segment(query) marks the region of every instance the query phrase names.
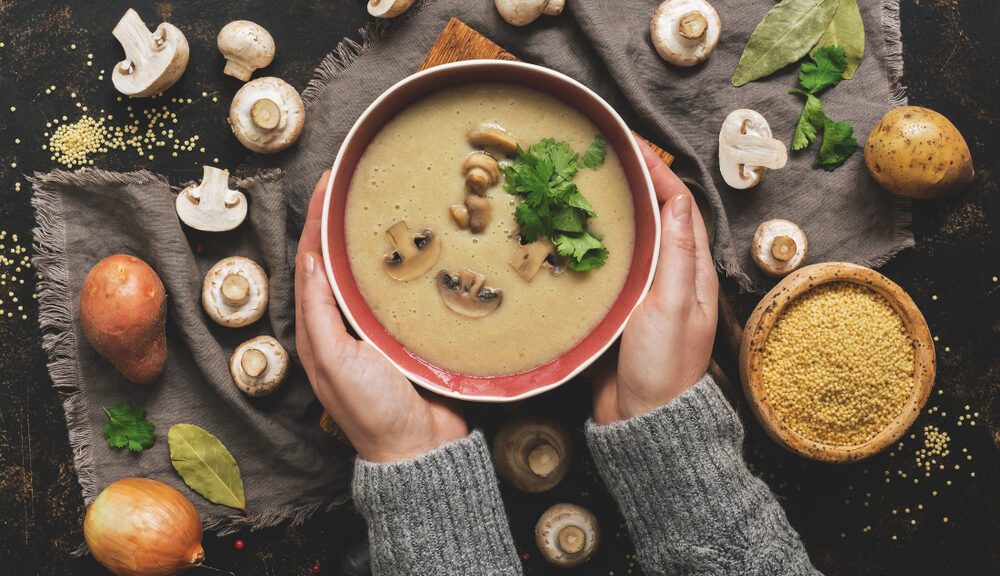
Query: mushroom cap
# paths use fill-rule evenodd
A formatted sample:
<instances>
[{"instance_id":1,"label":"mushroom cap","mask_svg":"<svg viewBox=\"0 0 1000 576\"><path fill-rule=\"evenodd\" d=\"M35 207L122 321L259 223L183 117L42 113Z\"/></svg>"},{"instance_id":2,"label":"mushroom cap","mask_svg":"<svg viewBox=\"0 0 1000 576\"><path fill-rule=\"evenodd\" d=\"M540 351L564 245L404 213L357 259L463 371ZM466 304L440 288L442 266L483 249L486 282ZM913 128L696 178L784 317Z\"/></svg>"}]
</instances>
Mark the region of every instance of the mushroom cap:
<instances>
[{"instance_id":1,"label":"mushroom cap","mask_svg":"<svg viewBox=\"0 0 1000 576\"><path fill-rule=\"evenodd\" d=\"M479 233L484 231L488 225L490 221L492 213L492 205L488 199L474 194L469 194L466 198L465 204L469 217L469 230L473 233Z\"/></svg>"},{"instance_id":2,"label":"mushroom cap","mask_svg":"<svg viewBox=\"0 0 1000 576\"><path fill-rule=\"evenodd\" d=\"M115 65L112 74L112 82L116 90L131 97L145 97L160 93L168 89L181 77L186 68L189 57L189 45L183 33L175 26L165 22L160 24L152 34L135 11L130 8L114 28L113 34L126 50L126 58Z\"/></svg>"},{"instance_id":3,"label":"mushroom cap","mask_svg":"<svg viewBox=\"0 0 1000 576\"><path fill-rule=\"evenodd\" d=\"M486 316L496 310L502 302L502 291L484 286L485 276L468 269L464 269L457 275L453 275L446 270L439 270L436 282L439 294L447 308L461 315L471 318L478 318Z\"/></svg>"},{"instance_id":4,"label":"mushroom cap","mask_svg":"<svg viewBox=\"0 0 1000 576\"><path fill-rule=\"evenodd\" d=\"M492 449L492 457L499 476L505 481L522 491L530 493L538 493L552 489L566 477L572 458L572 444L567 428L555 420L529 417L517 417L504 423L498 431L494 439Z\"/></svg>"},{"instance_id":5,"label":"mushroom cap","mask_svg":"<svg viewBox=\"0 0 1000 576\"><path fill-rule=\"evenodd\" d=\"M269 290L267 277L263 269L253 261L245 257L233 256L219 261L209 270L204 279L202 291L202 303L208 315L219 324L230 327L239 327L249 325L262 317L268 306ZM226 277L237 276L246 280L248 284L242 304L234 304L232 299L222 295Z\"/></svg>"},{"instance_id":6,"label":"mushroom cap","mask_svg":"<svg viewBox=\"0 0 1000 576\"><path fill-rule=\"evenodd\" d=\"M763 222L757 229L752 240L751 249L753 260L762 271L771 276L778 277L784 276L800 267L806 259L808 247L806 237L801 228L791 221L780 219L774 219Z\"/></svg>"},{"instance_id":7,"label":"mushroom cap","mask_svg":"<svg viewBox=\"0 0 1000 576\"><path fill-rule=\"evenodd\" d=\"M428 229L412 234L404 219L393 224L386 232L394 250L386 255L383 262L383 268L390 277L400 281L408 281L424 275L437 261L441 253L442 243L440 239L432 230Z\"/></svg>"},{"instance_id":8,"label":"mushroom cap","mask_svg":"<svg viewBox=\"0 0 1000 576\"><path fill-rule=\"evenodd\" d=\"M227 60L224 70L225 74L245 81L249 80L254 70L268 66L273 60L275 53L275 44L273 38L265 28L253 22L246 20L236 20L225 25L219 33L217 39L217 47Z\"/></svg>"},{"instance_id":9,"label":"mushroom cap","mask_svg":"<svg viewBox=\"0 0 1000 576\"><path fill-rule=\"evenodd\" d=\"M731 112L724 121L719 137L719 165L721 174L728 185L736 189L747 189L759 183L766 173L768 168L778 169L783 167L787 161L787 150L780 140L773 138L771 130L765 118L757 112L749 109L739 109Z\"/></svg>"},{"instance_id":10,"label":"mushroom cap","mask_svg":"<svg viewBox=\"0 0 1000 576\"><path fill-rule=\"evenodd\" d=\"M655 48L663 59L675 65L685 67L693 66L707 59L715 48L720 37L721 25L718 14L712 6L704 0L665 0L654 13L650 25L651 38ZM700 15L699 21L704 27L696 37L687 38L680 32L682 24L692 14Z\"/></svg>"},{"instance_id":11,"label":"mushroom cap","mask_svg":"<svg viewBox=\"0 0 1000 576\"><path fill-rule=\"evenodd\" d=\"M413 4L415 0L368 0L367 9L370 15L379 18L392 18L405 12Z\"/></svg>"},{"instance_id":12,"label":"mushroom cap","mask_svg":"<svg viewBox=\"0 0 1000 576\"><path fill-rule=\"evenodd\" d=\"M486 123L475 128L467 134L467 140L473 147L483 150L495 156L511 156L515 154L518 147L524 148L520 140L511 134L504 128L496 124Z\"/></svg>"},{"instance_id":13,"label":"mushroom cap","mask_svg":"<svg viewBox=\"0 0 1000 576\"><path fill-rule=\"evenodd\" d=\"M268 335L261 335L240 344L233 353L230 364L230 370L235 384L242 392L252 397L260 397L272 394L284 380L288 372L289 360L288 354L276 338Z\"/></svg>"},{"instance_id":14,"label":"mushroom cap","mask_svg":"<svg viewBox=\"0 0 1000 576\"><path fill-rule=\"evenodd\" d=\"M297 91L287 82L275 77L262 77L249 82L242 87L235 95L230 108L229 123L237 139L247 148L258 153L273 153L286 149L294 143L301 133L305 118L304 105ZM270 101L274 106L267 105L262 111L269 112L277 111L277 119L270 113L266 118L268 128L261 126L262 120L259 116L255 119L255 104L258 112L262 110L259 102Z\"/></svg>"},{"instance_id":15,"label":"mushroom cap","mask_svg":"<svg viewBox=\"0 0 1000 576\"><path fill-rule=\"evenodd\" d=\"M244 221L248 210L246 198L240 191L228 189L229 171L203 165L203 178L201 183L189 186L179 193L175 202L178 217L188 226L198 230L210 232L219 232L231 230L237 227Z\"/></svg>"},{"instance_id":16,"label":"mushroom cap","mask_svg":"<svg viewBox=\"0 0 1000 576\"><path fill-rule=\"evenodd\" d=\"M497 184L500 180L501 174L498 161L491 155L484 152L472 152L464 161L462 165L462 173L466 178L466 187L469 192L482 196L490 186Z\"/></svg>"},{"instance_id":17,"label":"mushroom cap","mask_svg":"<svg viewBox=\"0 0 1000 576\"><path fill-rule=\"evenodd\" d=\"M496 7L502 17L509 23L516 26L524 26L536 20L545 10L550 0L495 0ZM561 12L561 5L558 10Z\"/></svg>"},{"instance_id":18,"label":"mushroom cap","mask_svg":"<svg viewBox=\"0 0 1000 576\"><path fill-rule=\"evenodd\" d=\"M543 557L552 564L564 567L573 567L585 563L597 550L600 540L600 529L596 518L589 510L573 504L561 503L551 507L543 513L536 525L536 542Z\"/></svg>"},{"instance_id":19,"label":"mushroom cap","mask_svg":"<svg viewBox=\"0 0 1000 576\"><path fill-rule=\"evenodd\" d=\"M548 238L540 237L533 242L520 244L517 250L509 262L511 268L515 270L524 281L531 282L539 270L543 267L547 267L551 269L553 275L560 275L565 266L565 257L559 255L554 246Z\"/></svg>"}]
</instances>

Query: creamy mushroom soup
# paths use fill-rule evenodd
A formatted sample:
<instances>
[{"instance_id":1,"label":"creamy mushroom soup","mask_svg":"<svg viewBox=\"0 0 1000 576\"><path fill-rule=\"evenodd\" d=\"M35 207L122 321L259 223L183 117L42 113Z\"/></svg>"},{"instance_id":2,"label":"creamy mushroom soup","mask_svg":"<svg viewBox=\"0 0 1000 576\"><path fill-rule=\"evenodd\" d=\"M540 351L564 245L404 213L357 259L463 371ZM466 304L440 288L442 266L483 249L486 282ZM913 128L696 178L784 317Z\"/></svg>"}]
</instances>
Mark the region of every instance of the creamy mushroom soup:
<instances>
[{"instance_id":1,"label":"creamy mushroom soup","mask_svg":"<svg viewBox=\"0 0 1000 576\"><path fill-rule=\"evenodd\" d=\"M361 294L384 328L410 351L436 366L467 375L490 376L523 372L552 361L575 346L597 326L617 298L628 275L635 235L632 199L622 166L609 145L603 164L590 170L582 166L572 179L597 215L587 221L587 232L602 240L609 253L603 267L581 272L569 269L556 252L534 261L534 276L512 266L512 259L523 250L514 211L522 197L506 193L502 176L493 184L489 168L473 175L469 154L484 148L499 160L501 170L513 160L501 150L470 143L470 133L482 126L501 127L526 147L548 138L566 142L582 158L599 132L588 119L558 99L528 87L490 83L446 89L413 104L389 122L374 139L356 169L346 203L345 228L350 265ZM467 180L485 177L488 221L474 233L479 197L467 189ZM527 246L553 246L543 238ZM462 215L451 213L454 205Z\"/></svg>"}]
</instances>

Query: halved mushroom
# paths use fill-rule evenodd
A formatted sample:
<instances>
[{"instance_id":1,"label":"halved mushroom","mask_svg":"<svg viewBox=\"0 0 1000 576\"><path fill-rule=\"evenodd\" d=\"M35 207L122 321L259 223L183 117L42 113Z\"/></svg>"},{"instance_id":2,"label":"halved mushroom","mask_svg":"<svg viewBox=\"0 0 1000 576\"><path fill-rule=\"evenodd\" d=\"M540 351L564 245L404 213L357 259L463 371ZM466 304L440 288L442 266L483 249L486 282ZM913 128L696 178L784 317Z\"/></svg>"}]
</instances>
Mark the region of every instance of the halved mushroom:
<instances>
[{"instance_id":1,"label":"halved mushroom","mask_svg":"<svg viewBox=\"0 0 1000 576\"><path fill-rule=\"evenodd\" d=\"M160 93L171 87L182 75L188 62L189 46L185 36L173 25L165 22L160 24L154 32L150 32L136 11L130 8L116 25L112 34L121 43L127 57L115 66L112 73L112 81L116 90L131 97L144 97Z\"/></svg>"},{"instance_id":2,"label":"halved mushroom","mask_svg":"<svg viewBox=\"0 0 1000 576\"><path fill-rule=\"evenodd\" d=\"M226 59L224 74L237 78L245 82L250 79L254 70L268 66L273 60L275 53L275 43L269 32L261 26L253 22L245 20L238 20L226 24L219 33L217 39L217 46Z\"/></svg>"},{"instance_id":3,"label":"halved mushroom","mask_svg":"<svg viewBox=\"0 0 1000 576\"><path fill-rule=\"evenodd\" d=\"M509 262L510 266L527 282L531 282L539 270L543 267L550 268L553 275L557 276L562 273L566 265L566 258L559 254L549 239L540 237L533 242L520 244L518 249Z\"/></svg>"},{"instance_id":4,"label":"halved mushroom","mask_svg":"<svg viewBox=\"0 0 1000 576\"><path fill-rule=\"evenodd\" d=\"M787 151L783 142L772 137L772 132L765 118L757 112L749 109L738 109L730 113L724 121L719 138L719 162L721 174L728 185L736 189L747 189L759 183L766 173L768 168L777 169L784 167L787 161Z\"/></svg>"},{"instance_id":5,"label":"halved mushroom","mask_svg":"<svg viewBox=\"0 0 1000 576\"><path fill-rule=\"evenodd\" d=\"M488 199L472 194L468 194L464 204L454 205L449 207L452 216L461 230L467 228L474 233L479 233L485 230L490 221L492 213L492 207Z\"/></svg>"},{"instance_id":6,"label":"halved mushroom","mask_svg":"<svg viewBox=\"0 0 1000 576\"><path fill-rule=\"evenodd\" d=\"M201 231L216 232L232 230L243 222L247 214L247 203L245 197L240 191L229 189L229 171L203 165L203 178L200 184L189 186L178 194L175 204L179 218L190 227Z\"/></svg>"},{"instance_id":7,"label":"halved mushroom","mask_svg":"<svg viewBox=\"0 0 1000 576\"><path fill-rule=\"evenodd\" d=\"M708 58L718 43L721 27L718 15L714 8L705 0L665 0L654 13L650 25L651 37L654 47L663 59L677 66L688 67L699 63Z\"/></svg>"},{"instance_id":8,"label":"halved mushroom","mask_svg":"<svg viewBox=\"0 0 1000 576\"><path fill-rule=\"evenodd\" d=\"M498 183L501 175L498 162L491 154L480 152L474 152L467 157L462 165L462 173L466 178L466 187L468 191L480 196L484 195L488 188Z\"/></svg>"},{"instance_id":9,"label":"halved mushroom","mask_svg":"<svg viewBox=\"0 0 1000 576\"><path fill-rule=\"evenodd\" d=\"M494 156L513 156L519 146L524 150L524 147L519 140L502 127L495 124L485 123L474 129L467 134L468 141L473 147L487 151Z\"/></svg>"},{"instance_id":10,"label":"halved mushroom","mask_svg":"<svg viewBox=\"0 0 1000 576\"><path fill-rule=\"evenodd\" d=\"M272 394L284 380L287 374L289 363L288 354L276 338L268 335L262 335L240 344L233 353L230 364L230 370L235 384L243 392L252 397L260 397Z\"/></svg>"},{"instance_id":11,"label":"halved mushroom","mask_svg":"<svg viewBox=\"0 0 1000 576\"><path fill-rule=\"evenodd\" d=\"M403 13L413 4L415 0L368 0L367 9L370 15L380 18L392 18Z\"/></svg>"},{"instance_id":12,"label":"halved mushroom","mask_svg":"<svg viewBox=\"0 0 1000 576\"><path fill-rule=\"evenodd\" d=\"M536 525L536 542L543 557L552 564L563 567L573 567L585 563L596 552L600 539L600 530L595 516L589 510L573 504L561 503L551 507L543 513Z\"/></svg>"},{"instance_id":13,"label":"halved mushroom","mask_svg":"<svg viewBox=\"0 0 1000 576\"><path fill-rule=\"evenodd\" d=\"M784 276L800 267L806 258L808 246L806 236L799 226L790 221L782 219L767 220L759 226L754 235L751 248L753 260L762 271L771 276L779 277Z\"/></svg>"},{"instance_id":14,"label":"halved mushroom","mask_svg":"<svg viewBox=\"0 0 1000 576\"><path fill-rule=\"evenodd\" d=\"M502 17L509 23L516 26L523 26L531 23L543 14L550 15L557 15L561 13L565 4L565 0L495 0L495 4Z\"/></svg>"},{"instance_id":15,"label":"halved mushroom","mask_svg":"<svg viewBox=\"0 0 1000 576\"><path fill-rule=\"evenodd\" d=\"M283 80L273 77L262 77L245 84L235 95L230 108L229 123L237 139L247 148L257 153L275 153L291 146L300 135L304 123L305 115L304 106L299 95L293 87Z\"/></svg>"},{"instance_id":16,"label":"halved mushroom","mask_svg":"<svg viewBox=\"0 0 1000 576\"><path fill-rule=\"evenodd\" d=\"M440 240L429 228L417 233L412 233L405 221L401 220L393 224L386 232L393 247L393 251L385 256L383 266L387 274L396 280L405 281L414 279L423 275L436 263L441 252L442 244Z\"/></svg>"},{"instance_id":17,"label":"halved mushroom","mask_svg":"<svg viewBox=\"0 0 1000 576\"><path fill-rule=\"evenodd\" d=\"M565 427L557 421L530 417L520 417L508 421L499 429L493 443L492 452L493 462L501 478L520 490L531 493L543 492L554 487L565 478L568 472L572 456L572 445L569 434Z\"/></svg>"},{"instance_id":18,"label":"halved mushroom","mask_svg":"<svg viewBox=\"0 0 1000 576\"><path fill-rule=\"evenodd\" d=\"M261 318L268 306L269 290L267 277L263 269L253 261L244 257L235 256L221 260L209 270L204 279L202 291L202 304L209 316L219 324L230 327L239 327L248 325Z\"/></svg>"},{"instance_id":19,"label":"halved mushroom","mask_svg":"<svg viewBox=\"0 0 1000 576\"><path fill-rule=\"evenodd\" d=\"M446 307L459 314L471 318L478 318L486 316L496 310L502 302L502 290L484 286L485 280L484 276L468 269L464 269L457 275L453 275L446 270L442 270L438 273L437 280L438 291Z\"/></svg>"}]
</instances>

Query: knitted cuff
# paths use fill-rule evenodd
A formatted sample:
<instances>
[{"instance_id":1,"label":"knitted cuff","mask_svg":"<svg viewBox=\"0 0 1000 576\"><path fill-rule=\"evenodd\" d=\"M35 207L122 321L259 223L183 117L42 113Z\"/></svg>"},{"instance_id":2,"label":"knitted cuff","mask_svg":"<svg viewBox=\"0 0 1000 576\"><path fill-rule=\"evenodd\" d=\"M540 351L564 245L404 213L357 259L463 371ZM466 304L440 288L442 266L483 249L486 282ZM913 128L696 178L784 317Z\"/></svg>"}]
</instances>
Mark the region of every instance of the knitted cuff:
<instances>
[{"instance_id":1,"label":"knitted cuff","mask_svg":"<svg viewBox=\"0 0 1000 576\"><path fill-rule=\"evenodd\" d=\"M520 575L521 568L510 532L484 436L480 431L475 431L466 438L452 442L425 455L402 462L383 464L356 459L353 483L354 501L361 514L368 520L373 572L381 576L442 574Z\"/></svg>"}]
</instances>

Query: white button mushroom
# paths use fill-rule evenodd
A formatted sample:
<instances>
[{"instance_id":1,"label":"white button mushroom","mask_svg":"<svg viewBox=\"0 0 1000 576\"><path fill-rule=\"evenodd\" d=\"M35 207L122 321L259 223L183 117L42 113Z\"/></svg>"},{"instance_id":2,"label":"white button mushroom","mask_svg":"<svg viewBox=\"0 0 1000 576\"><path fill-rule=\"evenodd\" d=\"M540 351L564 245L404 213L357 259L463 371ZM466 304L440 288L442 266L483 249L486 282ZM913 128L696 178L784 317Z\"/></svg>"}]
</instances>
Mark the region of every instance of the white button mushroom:
<instances>
[{"instance_id":1,"label":"white button mushroom","mask_svg":"<svg viewBox=\"0 0 1000 576\"><path fill-rule=\"evenodd\" d=\"M806 259L808 247L806 236L799 226L790 221L782 219L773 219L762 223L755 232L752 242L751 249L753 260L762 271L771 276L778 277L784 276L800 267Z\"/></svg>"},{"instance_id":2,"label":"white button mushroom","mask_svg":"<svg viewBox=\"0 0 1000 576\"><path fill-rule=\"evenodd\" d=\"M513 156L518 147L525 149L520 140L499 125L489 123L481 125L470 131L467 135L468 142L475 148L488 152L494 156Z\"/></svg>"},{"instance_id":3,"label":"white button mushroom","mask_svg":"<svg viewBox=\"0 0 1000 576\"><path fill-rule=\"evenodd\" d=\"M565 4L565 0L495 0L496 7L502 17L509 23L516 26L524 26L534 21L543 14L550 15L557 15L561 13Z\"/></svg>"},{"instance_id":4,"label":"white button mushroom","mask_svg":"<svg viewBox=\"0 0 1000 576\"><path fill-rule=\"evenodd\" d=\"M203 165L203 178L200 184L190 186L184 189L176 198L176 210L180 219L191 228L209 232L220 232L234 229L242 223L247 214L247 202L245 197L240 191L228 189L229 171Z\"/></svg>"},{"instance_id":5,"label":"white button mushroom","mask_svg":"<svg viewBox=\"0 0 1000 576\"><path fill-rule=\"evenodd\" d=\"M589 510L573 504L561 503L553 506L544 512L536 525L536 542L541 553L548 562L561 567L573 567L585 563L596 552L600 539L600 532L596 517Z\"/></svg>"},{"instance_id":6,"label":"white button mushroom","mask_svg":"<svg viewBox=\"0 0 1000 576\"><path fill-rule=\"evenodd\" d=\"M766 173L768 168L777 169L784 167L787 161L787 151L785 146L780 140L773 138L771 130L765 118L757 112L749 109L738 109L730 113L724 121L719 137L719 162L721 174L728 185L737 189L747 189L759 183Z\"/></svg>"},{"instance_id":7,"label":"white button mushroom","mask_svg":"<svg viewBox=\"0 0 1000 576\"><path fill-rule=\"evenodd\" d=\"M714 8L704 0L665 0L654 13L650 25L651 37L654 47L663 59L675 65L685 67L693 66L707 59L718 43L721 27L718 15Z\"/></svg>"},{"instance_id":8,"label":"white button mushroom","mask_svg":"<svg viewBox=\"0 0 1000 576\"><path fill-rule=\"evenodd\" d=\"M112 33L125 50L126 58L115 66L112 75L113 86L120 92L131 97L143 97L161 93L173 85L182 75L188 62L189 48L186 38L174 25L163 22L151 33L135 10L130 8L116 25Z\"/></svg>"},{"instance_id":9,"label":"white button mushroom","mask_svg":"<svg viewBox=\"0 0 1000 576\"><path fill-rule=\"evenodd\" d=\"M236 93L230 108L229 123L238 140L247 148L258 153L274 153L285 149L293 144L300 134L304 123L305 115L304 106L299 95L293 87L279 78L271 77L262 77L247 83Z\"/></svg>"},{"instance_id":10,"label":"white button mushroom","mask_svg":"<svg viewBox=\"0 0 1000 576\"><path fill-rule=\"evenodd\" d=\"M509 262L510 266L527 282L531 282L542 267L550 268L552 275L557 276L565 269L566 258L558 253L551 241L540 236L536 241L519 245L518 249Z\"/></svg>"},{"instance_id":11,"label":"white button mushroom","mask_svg":"<svg viewBox=\"0 0 1000 576\"><path fill-rule=\"evenodd\" d=\"M439 271L436 284L440 295L446 307L460 315L472 318L479 318L488 315L497 309L502 301L502 291L484 285L486 277L469 269L463 269L459 274L453 275L446 270Z\"/></svg>"},{"instance_id":12,"label":"white button mushroom","mask_svg":"<svg viewBox=\"0 0 1000 576\"><path fill-rule=\"evenodd\" d=\"M568 472L572 456L572 445L569 434L565 427L557 421L530 417L521 417L507 421L498 431L492 446L492 457L499 476L504 480L520 490L531 493L539 493L553 488L564 479Z\"/></svg>"},{"instance_id":13,"label":"white button mushroom","mask_svg":"<svg viewBox=\"0 0 1000 576\"><path fill-rule=\"evenodd\" d=\"M248 258L236 256L223 259L217 263L209 270L204 279L202 293L203 307L211 318L223 326L238 327L249 325L262 317L268 306L269 293L268 280L264 270L257 264Z\"/></svg>"},{"instance_id":14,"label":"white button mushroom","mask_svg":"<svg viewBox=\"0 0 1000 576\"><path fill-rule=\"evenodd\" d=\"M474 152L465 159L462 165L462 173L466 178L466 188L470 192L480 196L484 195L488 188L498 183L501 176L498 162L492 155L482 152Z\"/></svg>"},{"instance_id":15,"label":"white button mushroom","mask_svg":"<svg viewBox=\"0 0 1000 576\"><path fill-rule=\"evenodd\" d=\"M397 280L406 281L414 279L423 275L435 264L441 252L442 244L439 238L429 228L417 233L411 233L405 220L401 220L393 224L386 232L394 250L384 257L383 268L389 276Z\"/></svg>"},{"instance_id":16,"label":"white button mushroom","mask_svg":"<svg viewBox=\"0 0 1000 576\"><path fill-rule=\"evenodd\" d=\"M231 356L230 369L234 382L241 391L252 397L260 397L272 394L284 380L287 374L289 363L288 354L279 342L272 336L262 335L240 344Z\"/></svg>"},{"instance_id":17,"label":"white button mushroom","mask_svg":"<svg viewBox=\"0 0 1000 576\"><path fill-rule=\"evenodd\" d=\"M245 82L249 80L254 70L266 67L272 62L275 54L275 43L269 32L261 26L253 22L245 20L238 20L229 23L221 29L217 38L217 46L226 59L224 74L237 78Z\"/></svg>"},{"instance_id":18,"label":"white button mushroom","mask_svg":"<svg viewBox=\"0 0 1000 576\"><path fill-rule=\"evenodd\" d=\"M380 18L393 18L405 12L413 4L415 0L368 0L367 9L370 15Z\"/></svg>"}]
</instances>

